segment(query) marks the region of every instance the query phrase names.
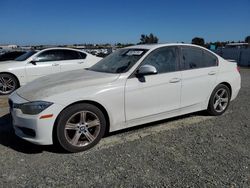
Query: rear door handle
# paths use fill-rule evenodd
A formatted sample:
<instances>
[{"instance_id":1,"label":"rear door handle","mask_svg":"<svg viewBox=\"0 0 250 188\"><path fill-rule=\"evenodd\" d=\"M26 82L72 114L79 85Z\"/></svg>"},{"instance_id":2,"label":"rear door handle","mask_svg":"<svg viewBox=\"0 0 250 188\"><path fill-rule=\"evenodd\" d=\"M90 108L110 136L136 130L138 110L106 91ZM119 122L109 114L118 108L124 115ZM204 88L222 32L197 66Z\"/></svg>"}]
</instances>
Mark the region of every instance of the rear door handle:
<instances>
[{"instance_id":1,"label":"rear door handle","mask_svg":"<svg viewBox=\"0 0 250 188\"><path fill-rule=\"evenodd\" d=\"M181 79L179 78L173 78L168 82L173 83L177 83L181 81Z\"/></svg>"},{"instance_id":2,"label":"rear door handle","mask_svg":"<svg viewBox=\"0 0 250 188\"><path fill-rule=\"evenodd\" d=\"M77 63L79 64L83 64L85 62L83 61L79 62Z\"/></svg>"},{"instance_id":3,"label":"rear door handle","mask_svg":"<svg viewBox=\"0 0 250 188\"><path fill-rule=\"evenodd\" d=\"M53 63L52 66L59 66L59 64L57 63Z\"/></svg>"},{"instance_id":4,"label":"rear door handle","mask_svg":"<svg viewBox=\"0 0 250 188\"><path fill-rule=\"evenodd\" d=\"M207 74L209 75L215 75L216 73L216 71L212 71Z\"/></svg>"}]
</instances>

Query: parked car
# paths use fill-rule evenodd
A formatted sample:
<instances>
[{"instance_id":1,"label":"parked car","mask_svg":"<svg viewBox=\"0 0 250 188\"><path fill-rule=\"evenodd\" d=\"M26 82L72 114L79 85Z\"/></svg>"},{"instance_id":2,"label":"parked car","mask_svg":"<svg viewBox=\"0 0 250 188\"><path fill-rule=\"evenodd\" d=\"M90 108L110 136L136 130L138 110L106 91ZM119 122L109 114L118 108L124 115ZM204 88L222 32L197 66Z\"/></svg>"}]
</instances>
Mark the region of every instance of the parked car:
<instances>
[{"instance_id":1,"label":"parked car","mask_svg":"<svg viewBox=\"0 0 250 188\"><path fill-rule=\"evenodd\" d=\"M0 61L2 61L13 60L22 55L27 52L25 51L9 51L11 52L7 52L0 55Z\"/></svg>"},{"instance_id":2,"label":"parked car","mask_svg":"<svg viewBox=\"0 0 250 188\"><path fill-rule=\"evenodd\" d=\"M156 45L144 45L134 46L118 50L113 53L88 69L68 72L45 77L32 82L17 90L9 97L9 101L15 132L19 137L36 144L47 145L58 142L64 149L70 152L77 152L89 149L99 142L105 133L115 131L134 126L202 110L207 110L210 115L222 115L226 110L230 102L236 98L241 86L241 78L235 63L230 63L214 53L204 48L195 45L175 44L161 44Z\"/></svg>"},{"instance_id":3,"label":"parked car","mask_svg":"<svg viewBox=\"0 0 250 188\"><path fill-rule=\"evenodd\" d=\"M101 58L92 55L82 51L68 48L51 48L38 51L29 51L21 56L12 61L7 61L0 63L0 95L8 95L19 87L35 79L46 75L53 74L66 71L74 70L86 68L91 66L98 62Z\"/></svg>"}]
</instances>

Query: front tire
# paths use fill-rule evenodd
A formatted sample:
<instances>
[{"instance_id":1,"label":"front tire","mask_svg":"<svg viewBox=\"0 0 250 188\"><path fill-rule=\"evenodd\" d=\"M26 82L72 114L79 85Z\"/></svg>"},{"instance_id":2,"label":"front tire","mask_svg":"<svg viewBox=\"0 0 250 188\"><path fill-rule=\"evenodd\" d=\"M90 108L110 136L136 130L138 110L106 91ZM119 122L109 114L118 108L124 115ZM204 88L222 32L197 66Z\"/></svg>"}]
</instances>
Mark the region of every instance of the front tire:
<instances>
[{"instance_id":1,"label":"front tire","mask_svg":"<svg viewBox=\"0 0 250 188\"><path fill-rule=\"evenodd\" d=\"M69 152L80 152L91 148L98 143L103 136L105 132L106 126L106 120L104 115L100 109L95 106L91 104L84 103L82 104L76 104L71 106L67 108L60 114L57 125L57 137L58 141L62 148Z\"/></svg>"},{"instance_id":2,"label":"front tire","mask_svg":"<svg viewBox=\"0 0 250 188\"><path fill-rule=\"evenodd\" d=\"M18 81L15 77L15 76L12 75L7 73L0 73L0 95L8 95L12 93L14 91L19 87Z\"/></svg>"},{"instance_id":3,"label":"front tire","mask_svg":"<svg viewBox=\"0 0 250 188\"><path fill-rule=\"evenodd\" d=\"M229 88L225 85L223 84L219 84L214 90L210 98L207 111L208 111L209 114L215 116L222 115L227 109L229 105L231 97L231 94Z\"/></svg>"}]
</instances>

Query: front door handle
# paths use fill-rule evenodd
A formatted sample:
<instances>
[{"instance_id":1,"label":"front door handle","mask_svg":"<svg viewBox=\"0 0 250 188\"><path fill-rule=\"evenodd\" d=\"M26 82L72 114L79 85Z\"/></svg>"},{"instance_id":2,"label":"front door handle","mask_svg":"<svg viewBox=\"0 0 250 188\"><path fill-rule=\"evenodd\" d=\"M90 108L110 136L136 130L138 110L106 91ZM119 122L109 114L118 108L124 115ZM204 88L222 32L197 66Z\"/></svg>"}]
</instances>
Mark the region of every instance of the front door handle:
<instances>
[{"instance_id":1,"label":"front door handle","mask_svg":"<svg viewBox=\"0 0 250 188\"><path fill-rule=\"evenodd\" d=\"M52 66L59 66L59 64L57 63L53 63Z\"/></svg>"},{"instance_id":2,"label":"front door handle","mask_svg":"<svg viewBox=\"0 0 250 188\"><path fill-rule=\"evenodd\" d=\"M173 78L168 82L173 83L177 83L181 81L181 79L179 78Z\"/></svg>"},{"instance_id":3,"label":"front door handle","mask_svg":"<svg viewBox=\"0 0 250 188\"><path fill-rule=\"evenodd\" d=\"M207 74L209 75L215 75L216 73L216 71L212 71Z\"/></svg>"}]
</instances>

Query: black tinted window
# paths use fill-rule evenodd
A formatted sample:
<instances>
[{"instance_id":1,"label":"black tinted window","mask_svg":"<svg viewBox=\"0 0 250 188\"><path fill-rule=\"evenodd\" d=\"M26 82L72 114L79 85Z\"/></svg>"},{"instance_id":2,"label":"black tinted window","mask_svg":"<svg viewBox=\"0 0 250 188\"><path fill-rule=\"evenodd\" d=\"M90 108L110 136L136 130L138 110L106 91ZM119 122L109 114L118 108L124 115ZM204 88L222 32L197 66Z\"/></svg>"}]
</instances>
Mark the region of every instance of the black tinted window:
<instances>
[{"instance_id":1,"label":"black tinted window","mask_svg":"<svg viewBox=\"0 0 250 188\"><path fill-rule=\"evenodd\" d=\"M18 57L25 53L26 52L23 52L19 51L21 52L15 51L17 52L9 52L2 55L0 55L0 60L13 60Z\"/></svg>"},{"instance_id":2,"label":"black tinted window","mask_svg":"<svg viewBox=\"0 0 250 188\"><path fill-rule=\"evenodd\" d=\"M81 57L81 59L85 59L87 55L84 53L83 52L79 52L79 53Z\"/></svg>"},{"instance_id":3,"label":"black tinted window","mask_svg":"<svg viewBox=\"0 0 250 188\"><path fill-rule=\"evenodd\" d=\"M143 65L151 65L155 67L157 69L158 73L172 72L177 70L178 64L177 48L173 47L164 47L155 50L148 55L143 62Z\"/></svg>"},{"instance_id":4,"label":"black tinted window","mask_svg":"<svg viewBox=\"0 0 250 188\"><path fill-rule=\"evenodd\" d=\"M14 60L16 61L23 61L27 59L36 53L38 52L35 51L29 51L23 54L24 55L19 56Z\"/></svg>"},{"instance_id":5,"label":"black tinted window","mask_svg":"<svg viewBox=\"0 0 250 188\"><path fill-rule=\"evenodd\" d=\"M192 69L199 68L203 67L202 57L203 51L201 49L197 48L193 48L185 47L186 48L182 48L182 58L181 56L182 64L184 69Z\"/></svg>"},{"instance_id":6,"label":"black tinted window","mask_svg":"<svg viewBox=\"0 0 250 188\"><path fill-rule=\"evenodd\" d=\"M61 51L63 54L65 60L71 60L78 59L82 59L82 58L79 52L71 50L61 50Z\"/></svg>"},{"instance_id":7,"label":"black tinted window","mask_svg":"<svg viewBox=\"0 0 250 188\"><path fill-rule=\"evenodd\" d=\"M206 51L198 48L190 47L183 47L182 50L182 57L181 57L183 69L187 70L188 69L203 68L207 67L216 66L217 64L217 58L213 55Z\"/></svg>"},{"instance_id":8,"label":"black tinted window","mask_svg":"<svg viewBox=\"0 0 250 188\"><path fill-rule=\"evenodd\" d=\"M208 53L210 52L203 51L203 54L204 66L209 67L213 66L217 66L217 57L212 54Z\"/></svg>"},{"instance_id":9,"label":"black tinted window","mask_svg":"<svg viewBox=\"0 0 250 188\"><path fill-rule=\"evenodd\" d=\"M47 51L46 51L40 54L37 58L38 61L40 62L49 61L53 61L68 60L83 59L83 57L79 54L81 53L76 51L70 50L49 50ZM85 56L86 58L86 55Z\"/></svg>"},{"instance_id":10,"label":"black tinted window","mask_svg":"<svg viewBox=\"0 0 250 188\"><path fill-rule=\"evenodd\" d=\"M64 60L64 56L62 52L60 51L62 50L48 50L44 52L43 52L37 56L37 61L41 62L50 61L55 61Z\"/></svg>"}]
</instances>

